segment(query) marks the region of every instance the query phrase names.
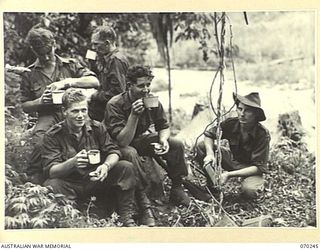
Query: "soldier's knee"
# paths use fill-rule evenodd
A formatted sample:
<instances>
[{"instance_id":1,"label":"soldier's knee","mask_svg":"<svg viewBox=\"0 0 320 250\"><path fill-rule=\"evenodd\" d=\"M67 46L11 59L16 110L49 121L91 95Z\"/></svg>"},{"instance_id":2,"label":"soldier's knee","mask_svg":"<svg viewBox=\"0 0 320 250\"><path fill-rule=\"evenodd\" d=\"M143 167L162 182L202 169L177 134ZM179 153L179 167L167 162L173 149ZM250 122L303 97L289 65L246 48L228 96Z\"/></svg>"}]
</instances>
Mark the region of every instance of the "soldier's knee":
<instances>
[{"instance_id":1,"label":"soldier's knee","mask_svg":"<svg viewBox=\"0 0 320 250\"><path fill-rule=\"evenodd\" d=\"M121 148L121 152L124 159L130 161L135 158L139 156L137 151L134 147L128 146L126 147Z\"/></svg>"},{"instance_id":2,"label":"soldier's knee","mask_svg":"<svg viewBox=\"0 0 320 250\"><path fill-rule=\"evenodd\" d=\"M118 169L122 171L128 176L134 176L133 164L130 162L126 160L122 160L118 162L117 167Z\"/></svg>"},{"instance_id":3,"label":"soldier's knee","mask_svg":"<svg viewBox=\"0 0 320 250\"><path fill-rule=\"evenodd\" d=\"M118 162L117 166L115 166L117 169L118 173L121 173L122 178L124 181L119 184L122 189L125 190L135 187L136 183L136 177L134 172L133 165L131 162L124 160L122 160Z\"/></svg>"},{"instance_id":4,"label":"soldier's knee","mask_svg":"<svg viewBox=\"0 0 320 250\"><path fill-rule=\"evenodd\" d=\"M248 198L251 199L259 198L263 193L264 187L264 181L262 177L260 176L250 176L252 177L248 177L242 182L242 186L241 187L243 195Z\"/></svg>"},{"instance_id":5,"label":"soldier's knee","mask_svg":"<svg viewBox=\"0 0 320 250\"><path fill-rule=\"evenodd\" d=\"M63 185L63 183L61 179L47 179L43 184L43 186L47 186L45 187L51 186L51 187L55 193L62 193Z\"/></svg>"}]
</instances>

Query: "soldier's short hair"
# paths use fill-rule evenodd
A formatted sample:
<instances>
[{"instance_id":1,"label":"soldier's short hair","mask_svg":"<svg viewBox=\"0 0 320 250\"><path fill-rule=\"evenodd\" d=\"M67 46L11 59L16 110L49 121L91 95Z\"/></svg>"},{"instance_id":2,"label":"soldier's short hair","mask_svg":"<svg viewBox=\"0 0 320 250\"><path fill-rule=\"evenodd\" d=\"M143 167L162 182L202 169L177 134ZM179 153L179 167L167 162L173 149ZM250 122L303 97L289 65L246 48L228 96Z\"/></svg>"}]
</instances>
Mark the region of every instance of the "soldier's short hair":
<instances>
[{"instance_id":1,"label":"soldier's short hair","mask_svg":"<svg viewBox=\"0 0 320 250\"><path fill-rule=\"evenodd\" d=\"M116 34L114 30L111 26L103 25L105 26L98 26L93 32L91 37L96 36L98 40L105 41L110 40L108 41L115 42L116 40Z\"/></svg>"},{"instance_id":2,"label":"soldier's short hair","mask_svg":"<svg viewBox=\"0 0 320 250\"><path fill-rule=\"evenodd\" d=\"M74 103L82 102L83 101L87 99L83 92L80 90L82 89L70 88L68 89L67 89L63 95L62 100L62 106L66 109L68 109Z\"/></svg>"},{"instance_id":3,"label":"soldier's short hair","mask_svg":"<svg viewBox=\"0 0 320 250\"><path fill-rule=\"evenodd\" d=\"M29 44L34 50L38 50L43 48L46 47L51 47L55 44L55 40L54 36L52 32L46 29L39 27L37 28L33 28L29 31L26 39Z\"/></svg>"},{"instance_id":4,"label":"soldier's short hair","mask_svg":"<svg viewBox=\"0 0 320 250\"><path fill-rule=\"evenodd\" d=\"M131 84L136 84L137 80L137 78L144 77L150 77L152 80L154 76L150 67L148 66L136 65L129 68L126 75L126 81L128 86L133 85Z\"/></svg>"}]
</instances>

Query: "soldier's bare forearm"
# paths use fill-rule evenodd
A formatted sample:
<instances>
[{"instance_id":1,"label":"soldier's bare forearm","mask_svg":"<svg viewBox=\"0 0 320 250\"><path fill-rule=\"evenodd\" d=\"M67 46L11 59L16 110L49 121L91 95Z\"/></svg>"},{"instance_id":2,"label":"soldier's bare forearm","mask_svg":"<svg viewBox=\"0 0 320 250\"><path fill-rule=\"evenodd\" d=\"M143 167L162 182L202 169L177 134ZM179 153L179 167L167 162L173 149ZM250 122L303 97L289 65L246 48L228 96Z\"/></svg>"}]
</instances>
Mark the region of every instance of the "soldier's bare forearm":
<instances>
[{"instance_id":1,"label":"soldier's bare forearm","mask_svg":"<svg viewBox=\"0 0 320 250\"><path fill-rule=\"evenodd\" d=\"M132 141L136 132L137 126L139 120L139 116L132 113L131 113L125 126L118 135L117 138L118 144L122 147L128 146Z\"/></svg>"},{"instance_id":2,"label":"soldier's bare forearm","mask_svg":"<svg viewBox=\"0 0 320 250\"><path fill-rule=\"evenodd\" d=\"M65 177L76 169L77 161L75 157L73 157L64 162L60 163L57 164L52 166L49 171L49 178L58 178Z\"/></svg>"},{"instance_id":3,"label":"soldier's bare forearm","mask_svg":"<svg viewBox=\"0 0 320 250\"><path fill-rule=\"evenodd\" d=\"M27 101L23 103L22 104L22 108L24 112L28 113L37 112L41 106L46 105L41 102L41 97L39 98L31 101Z\"/></svg>"}]
</instances>

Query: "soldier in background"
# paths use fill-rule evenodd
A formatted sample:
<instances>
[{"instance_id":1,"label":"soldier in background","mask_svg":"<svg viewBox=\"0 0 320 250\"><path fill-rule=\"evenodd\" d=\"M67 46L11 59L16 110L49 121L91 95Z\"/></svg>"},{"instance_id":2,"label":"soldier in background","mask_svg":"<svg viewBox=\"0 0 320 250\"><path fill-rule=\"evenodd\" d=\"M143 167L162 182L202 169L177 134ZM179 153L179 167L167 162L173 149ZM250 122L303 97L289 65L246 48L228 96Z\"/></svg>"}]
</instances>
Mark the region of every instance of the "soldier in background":
<instances>
[{"instance_id":1,"label":"soldier in background","mask_svg":"<svg viewBox=\"0 0 320 250\"><path fill-rule=\"evenodd\" d=\"M112 27L106 26L98 26L93 32L91 39L92 48L96 52L97 56L96 60L93 64L92 70L96 73L100 83L100 87L91 97L89 104L89 115L93 120L103 121L105 109L107 103L112 97L125 91L126 89L126 82L125 78L129 64L127 59L119 50L116 46L116 34Z\"/></svg>"}]
</instances>

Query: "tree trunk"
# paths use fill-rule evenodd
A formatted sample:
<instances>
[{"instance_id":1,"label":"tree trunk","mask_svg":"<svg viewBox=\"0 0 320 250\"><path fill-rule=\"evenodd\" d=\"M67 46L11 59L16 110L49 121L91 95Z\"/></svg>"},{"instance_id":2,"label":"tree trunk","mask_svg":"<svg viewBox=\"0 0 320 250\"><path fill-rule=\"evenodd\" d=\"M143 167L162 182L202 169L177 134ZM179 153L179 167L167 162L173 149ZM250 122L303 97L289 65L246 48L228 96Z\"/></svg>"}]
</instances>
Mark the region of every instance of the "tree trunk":
<instances>
[{"instance_id":1,"label":"tree trunk","mask_svg":"<svg viewBox=\"0 0 320 250\"><path fill-rule=\"evenodd\" d=\"M167 65L168 79L168 85L169 101L169 119L170 125L172 122L172 96L171 89L172 91L171 84L171 71L170 58L170 54L168 45L165 46L166 50L166 61Z\"/></svg>"}]
</instances>

